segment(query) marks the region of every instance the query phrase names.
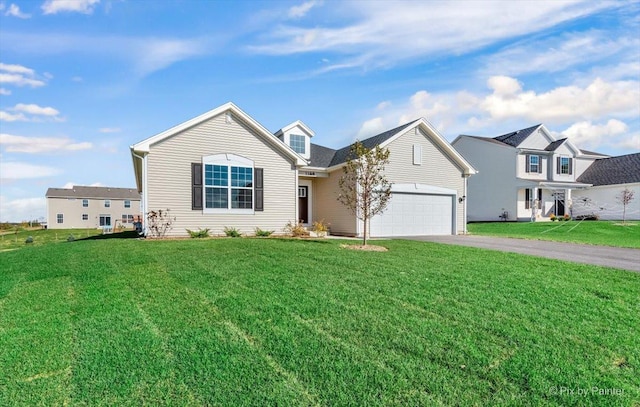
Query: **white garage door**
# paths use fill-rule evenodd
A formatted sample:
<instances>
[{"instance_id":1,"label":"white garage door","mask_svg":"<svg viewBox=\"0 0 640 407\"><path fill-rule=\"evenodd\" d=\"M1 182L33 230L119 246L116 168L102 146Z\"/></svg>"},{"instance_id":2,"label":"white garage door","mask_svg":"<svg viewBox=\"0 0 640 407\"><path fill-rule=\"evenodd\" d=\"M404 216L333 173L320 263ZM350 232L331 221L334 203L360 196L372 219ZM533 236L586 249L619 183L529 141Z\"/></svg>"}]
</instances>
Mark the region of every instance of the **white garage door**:
<instances>
[{"instance_id":1,"label":"white garage door","mask_svg":"<svg viewBox=\"0 0 640 407\"><path fill-rule=\"evenodd\" d=\"M383 214L374 216L370 223L370 236L374 237L397 236L442 235L449 235L453 233L453 197L449 195L434 195L399 193L392 193L392 197L387 208Z\"/></svg>"}]
</instances>

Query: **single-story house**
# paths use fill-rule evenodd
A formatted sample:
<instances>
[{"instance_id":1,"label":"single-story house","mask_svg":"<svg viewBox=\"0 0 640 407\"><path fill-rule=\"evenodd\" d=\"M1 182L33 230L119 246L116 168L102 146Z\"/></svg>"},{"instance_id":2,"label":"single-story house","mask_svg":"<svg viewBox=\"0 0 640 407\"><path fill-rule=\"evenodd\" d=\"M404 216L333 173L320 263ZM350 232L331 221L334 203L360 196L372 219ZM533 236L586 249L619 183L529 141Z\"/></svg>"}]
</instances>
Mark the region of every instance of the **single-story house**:
<instances>
[{"instance_id":1,"label":"single-story house","mask_svg":"<svg viewBox=\"0 0 640 407\"><path fill-rule=\"evenodd\" d=\"M583 190L573 198L573 215L576 216L593 214L604 220L620 220L623 216L622 194L625 189L633 193L633 198L626 207L625 220L640 220L640 153L596 159L576 180L583 183L591 184L590 188Z\"/></svg>"},{"instance_id":2,"label":"single-story house","mask_svg":"<svg viewBox=\"0 0 640 407\"><path fill-rule=\"evenodd\" d=\"M221 235L225 227L234 227L246 234L253 234L256 227L281 233L287 223L299 221L308 226L321 219L330 225L330 232L337 235L362 236L363 224L338 201L339 183L351 146L335 150L312 143L315 132L299 120L273 133L230 102L131 146L131 153L138 190L142 196L143 213L167 209L173 222L167 236L187 236L187 230L210 229L212 234ZM394 236L462 233L466 227L467 178L476 171L425 119L418 119L362 141L368 149L378 145L390 149L390 163L385 170L387 178L393 183L391 200L386 212L371 219L370 236Z\"/></svg>"},{"instance_id":3,"label":"single-story house","mask_svg":"<svg viewBox=\"0 0 640 407\"><path fill-rule=\"evenodd\" d=\"M112 228L118 226L132 228L135 220L141 218L141 197L136 188L97 187L91 186L74 186L70 188L49 188L46 193L47 211L47 227L51 229L100 228Z\"/></svg>"},{"instance_id":4,"label":"single-story house","mask_svg":"<svg viewBox=\"0 0 640 407\"><path fill-rule=\"evenodd\" d=\"M621 218L622 210L616 205L617 197L625 188L637 189L640 181L640 168L638 154L616 157L580 149L566 138L555 138L542 123L534 126L501 135L493 138L464 135L457 137L452 143L455 149L478 170L478 174L470 179L468 189L468 221L517 220L521 221L546 220L556 217L584 214L584 201L600 202L599 211L590 211L606 219Z\"/></svg>"}]
</instances>

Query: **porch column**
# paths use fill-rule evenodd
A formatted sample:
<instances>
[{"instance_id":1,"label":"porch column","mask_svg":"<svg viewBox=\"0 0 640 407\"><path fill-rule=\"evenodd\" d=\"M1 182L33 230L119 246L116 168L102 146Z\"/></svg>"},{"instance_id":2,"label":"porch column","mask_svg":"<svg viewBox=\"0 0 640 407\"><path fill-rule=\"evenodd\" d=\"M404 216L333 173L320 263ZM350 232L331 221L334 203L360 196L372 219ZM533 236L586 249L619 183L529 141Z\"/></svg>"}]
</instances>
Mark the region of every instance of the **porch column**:
<instances>
[{"instance_id":1,"label":"porch column","mask_svg":"<svg viewBox=\"0 0 640 407\"><path fill-rule=\"evenodd\" d=\"M572 190L568 188L566 189L565 190L565 214L569 214L573 218L572 207L571 192Z\"/></svg>"},{"instance_id":2,"label":"porch column","mask_svg":"<svg viewBox=\"0 0 640 407\"><path fill-rule=\"evenodd\" d=\"M532 187L531 206L531 222L535 222L538 212L538 202L537 197L539 187L534 187L533 189Z\"/></svg>"}]
</instances>

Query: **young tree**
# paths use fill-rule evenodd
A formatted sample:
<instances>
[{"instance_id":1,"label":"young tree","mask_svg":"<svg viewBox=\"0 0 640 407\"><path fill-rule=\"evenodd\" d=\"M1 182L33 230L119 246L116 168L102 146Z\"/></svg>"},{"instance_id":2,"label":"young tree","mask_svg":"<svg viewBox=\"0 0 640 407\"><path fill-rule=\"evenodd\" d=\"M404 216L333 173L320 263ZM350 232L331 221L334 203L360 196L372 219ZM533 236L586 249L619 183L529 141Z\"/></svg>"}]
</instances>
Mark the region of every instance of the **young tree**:
<instances>
[{"instance_id":1,"label":"young tree","mask_svg":"<svg viewBox=\"0 0 640 407\"><path fill-rule=\"evenodd\" d=\"M631 190L627 188L625 188L620 194L618 197L619 202L620 201L623 206L623 212L622 223L626 225L626 209L627 207L631 202L634 198L634 191Z\"/></svg>"},{"instance_id":2,"label":"young tree","mask_svg":"<svg viewBox=\"0 0 640 407\"><path fill-rule=\"evenodd\" d=\"M343 170L343 175L339 181L340 193L337 200L344 205L360 220L364 222L363 246L367 245L368 223L373 216L384 211L391 197L391 184L384 175L384 168L389 162L389 150L377 146L373 149L366 148L360 141L356 141L351 148L349 157Z\"/></svg>"}]
</instances>

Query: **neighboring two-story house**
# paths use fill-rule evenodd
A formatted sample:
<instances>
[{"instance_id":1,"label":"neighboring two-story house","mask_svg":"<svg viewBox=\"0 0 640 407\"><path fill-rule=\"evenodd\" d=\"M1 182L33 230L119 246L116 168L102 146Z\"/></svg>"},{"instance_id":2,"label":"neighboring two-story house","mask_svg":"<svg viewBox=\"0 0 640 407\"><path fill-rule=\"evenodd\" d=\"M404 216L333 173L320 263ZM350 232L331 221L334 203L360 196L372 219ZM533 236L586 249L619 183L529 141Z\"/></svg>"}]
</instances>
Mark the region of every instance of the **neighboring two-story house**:
<instances>
[{"instance_id":1,"label":"neighboring two-story house","mask_svg":"<svg viewBox=\"0 0 640 407\"><path fill-rule=\"evenodd\" d=\"M132 228L134 221L140 221L140 195L135 188L94 187L90 186L74 186L70 188L49 188L46 193L47 211L47 227L51 229L102 228L112 228L119 226Z\"/></svg>"},{"instance_id":2,"label":"neighboring two-story house","mask_svg":"<svg viewBox=\"0 0 640 407\"><path fill-rule=\"evenodd\" d=\"M569 214L573 198L587 196L595 185L590 181L593 177L579 177L597 161L598 168L608 168L602 163L614 159L602 154L578 149L568 138L557 139L541 124L492 138L462 135L455 139L452 144L479 172L469 180L468 191L468 221L525 220L549 219L551 215L562 216ZM616 179L621 182L618 189L622 190L627 185L637 188L640 171L637 167L637 159L624 160L637 168L628 169L628 176ZM614 202L617 191L612 190L607 197L601 199Z\"/></svg>"}]
</instances>

